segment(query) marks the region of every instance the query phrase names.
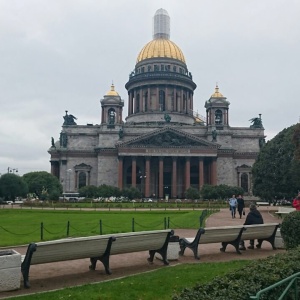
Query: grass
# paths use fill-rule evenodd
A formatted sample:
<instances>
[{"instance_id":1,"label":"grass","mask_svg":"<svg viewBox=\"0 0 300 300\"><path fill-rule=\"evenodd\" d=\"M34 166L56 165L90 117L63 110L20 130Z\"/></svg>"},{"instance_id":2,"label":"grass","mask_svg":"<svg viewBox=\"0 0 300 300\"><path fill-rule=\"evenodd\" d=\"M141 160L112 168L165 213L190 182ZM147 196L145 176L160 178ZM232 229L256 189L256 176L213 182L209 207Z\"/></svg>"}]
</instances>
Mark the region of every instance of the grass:
<instances>
[{"instance_id":1,"label":"grass","mask_svg":"<svg viewBox=\"0 0 300 300\"><path fill-rule=\"evenodd\" d=\"M208 282L217 276L223 276L230 272L240 268L249 263L247 260L240 260L236 261L211 263L203 263L179 265L162 268L152 272L144 273L119 279L93 284L64 289L57 291L19 297L14 299L27 300L36 300L41 299L45 300L70 299L75 300L79 299L100 300L111 299L133 300L135 299L144 300L161 299L159 300L172 299L172 295L179 293L185 288Z\"/></svg>"},{"instance_id":2,"label":"grass","mask_svg":"<svg viewBox=\"0 0 300 300\"><path fill-rule=\"evenodd\" d=\"M201 211L137 211L102 211L70 210L53 210L21 209L2 209L0 212L0 236L1 234L0 246L22 245L34 241L46 240L56 239L68 236L83 236L123 232L164 229L165 226L173 229L180 228L199 228L199 219ZM100 220L102 225L100 230Z\"/></svg>"}]
</instances>

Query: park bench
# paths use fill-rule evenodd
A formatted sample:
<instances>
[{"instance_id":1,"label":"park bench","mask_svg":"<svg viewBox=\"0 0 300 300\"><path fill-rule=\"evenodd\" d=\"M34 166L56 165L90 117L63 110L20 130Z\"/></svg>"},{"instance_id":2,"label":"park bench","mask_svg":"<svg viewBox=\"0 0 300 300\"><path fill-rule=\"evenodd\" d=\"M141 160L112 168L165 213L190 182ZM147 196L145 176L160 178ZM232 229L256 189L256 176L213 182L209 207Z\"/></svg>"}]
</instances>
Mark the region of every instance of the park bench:
<instances>
[{"instance_id":1,"label":"park bench","mask_svg":"<svg viewBox=\"0 0 300 300\"><path fill-rule=\"evenodd\" d=\"M279 228L279 224L277 223L265 223L267 224L246 225L244 225L245 230L243 231L241 239L244 240L258 240L256 247L260 249L263 241L268 241L271 245L274 251L275 250L276 250L275 244L275 240L277 229Z\"/></svg>"},{"instance_id":2,"label":"park bench","mask_svg":"<svg viewBox=\"0 0 300 300\"><path fill-rule=\"evenodd\" d=\"M232 245L235 249L238 254L241 254L239 247L241 240L254 239L259 239L259 248L261 247L261 243L265 240L270 242L273 248L276 249L274 245L276 232L279 225L278 223L271 224L249 225L225 226L220 227L216 227L200 228L197 232L195 238L181 238L179 242L180 244L180 255L184 255L185 249L190 248L193 252L196 259L201 258L198 254L198 248L199 244L217 243L221 243L223 245L220 249L221 252L225 252L228 245Z\"/></svg>"},{"instance_id":3,"label":"park bench","mask_svg":"<svg viewBox=\"0 0 300 300\"><path fill-rule=\"evenodd\" d=\"M257 200L256 204L258 207L261 206L269 206L270 205L269 202L264 202L260 201L262 202L258 201Z\"/></svg>"},{"instance_id":4,"label":"park bench","mask_svg":"<svg viewBox=\"0 0 300 300\"><path fill-rule=\"evenodd\" d=\"M195 238L181 238L179 242L180 246L180 250L179 254L183 256L186 248L190 248L193 252L196 259L201 259L198 255L198 245L201 244L218 243L222 243L221 251L225 251L228 244L230 244L235 247L236 250L239 254L239 241L240 243L242 233L244 229L243 225L236 226L230 226L216 227L200 228L197 232Z\"/></svg>"},{"instance_id":5,"label":"park bench","mask_svg":"<svg viewBox=\"0 0 300 300\"><path fill-rule=\"evenodd\" d=\"M122 233L111 235L102 235L86 237L70 238L48 241L44 242L30 243L27 249L26 255L22 257L21 269L24 281L24 287L29 289L29 273L31 265L41 264L62 261L90 258L91 265L88 267L92 270L95 270L97 261L101 261L105 269L106 274L111 274L109 263L110 255L116 254L127 253L142 251L149 251L149 256L148 261L152 263L156 251L162 256L164 264L168 265L167 254L167 248L170 237L174 232L171 230L157 230L155 231L144 231L138 232Z\"/></svg>"},{"instance_id":6,"label":"park bench","mask_svg":"<svg viewBox=\"0 0 300 300\"><path fill-rule=\"evenodd\" d=\"M278 217L282 218L285 215L290 213L291 212L295 211L296 209L292 207L278 207L278 211L276 212L275 212L278 216Z\"/></svg>"}]
</instances>

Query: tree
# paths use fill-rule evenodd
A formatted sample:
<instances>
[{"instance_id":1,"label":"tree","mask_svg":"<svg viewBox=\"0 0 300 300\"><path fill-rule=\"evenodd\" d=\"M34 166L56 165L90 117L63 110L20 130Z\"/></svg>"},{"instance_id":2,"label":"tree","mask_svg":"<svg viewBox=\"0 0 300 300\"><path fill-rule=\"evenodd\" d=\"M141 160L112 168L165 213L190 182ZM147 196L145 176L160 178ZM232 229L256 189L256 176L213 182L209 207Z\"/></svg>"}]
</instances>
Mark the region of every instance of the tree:
<instances>
[{"instance_id":1,"label":"tree","mask_svg":"<svg viewBox=\"0 0 300 300\"><path fill-rule=\"evenodd\" d=\"M193 200L198 199L200 198L200 194L198 190L192 187L191 187L187 189L185 193L185 195L187 199L191 199Z\"/></svg>"},{"instance_id":2,"label":"tree","mask_svg":"<svg viewBox=\"0 0 300 300\"><path fill-rule=\"evenodd\" d=\"M129 187L131 188L126 188L122 190L122 194L125 198L126 197L131 200L133 199L137 199L142 197L142 195L140 191L137 188L133 187Z\"/></svg>"},{"instance_id":3,"label":"tree","mask_svg":"<svg viewBox=\"0 0 300 300\"><path fill-rule=\"evenodd\" d=\"M97 198L99 193L98 189L99 188L93 185L89 185L91 186L85 186L80 188L79 191L80 197L93 198Z\"/></svg>"},{"instance_id":4,"label":"tree","mask_svg":"<svg viewBox=\"0 0 300 300\"><path fill-rule=\"evenodd\" d=\"M222 199L222 200L230 198L233 195L243 195L244 191L243 188L235 186L230 186L223 184L214 186L205 184L202 188L200 192L203 199Z\"/></svg>"},{"instance_id":5,"label":"tree","mask_svg":"<svg viewBox=\"0 0 300 300\"><path fill-rule=\"evenodd\" d=\"M283 130L267 143L261 150L256 161L253 166L252 172L253 176L253 194L267 200L272 200L275 196L277 199L290 198L294 196L300 188L300 164L295 155L296 146L293 140L294 133L297 125L295 125Z\"/></svg>"},{"instance_id":6,"label":"tree","mask_svg":"<svg viewBox=\"0 0 300 300\"><path fill-rule=\"evenodd\" d=\"M54 195L61 194L63 189L57 177L47 172L43 171L38 171L36 172L31 172L23 175L23 180L27 183L28 187L30 193L34 193L42 200L56 200L54 199L50 199L50 195Z\"/></svg>"},{"instance_id":7,"label":"tree","mask_svg":"<svg viewBox=\"0 0 300 300\"><path fill-rule=\"evenodd\" d=\"M10 200L14 201L16 197L26 197L27 191L28 193L28 188L26 183L20 176L13 174L5 174L0 177L0 197L2 197L6 200Z\"/></svg>"},{"instance_id":8,"label":"tree","mask_svg":"<svg viewBox=\"0 0 300 300\"><path fill-rule=\"evenodd\" d=\"M117 197L121 196L121 192L119 188L103 184L104 185L99 186L98 189L98 196L103 198L112 197L110 196Z\"/></svg>"}]
</instances>

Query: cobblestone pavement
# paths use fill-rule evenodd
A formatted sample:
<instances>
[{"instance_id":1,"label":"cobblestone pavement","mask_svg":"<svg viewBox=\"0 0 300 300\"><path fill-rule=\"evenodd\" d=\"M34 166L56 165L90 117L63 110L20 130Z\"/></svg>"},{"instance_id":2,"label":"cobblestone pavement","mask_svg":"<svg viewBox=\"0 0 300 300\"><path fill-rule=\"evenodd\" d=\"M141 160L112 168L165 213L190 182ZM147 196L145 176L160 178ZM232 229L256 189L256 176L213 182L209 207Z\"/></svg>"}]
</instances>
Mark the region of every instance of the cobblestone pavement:
<instances>
[{"instance_id":1,"label":"cobblestone pavement","mask_svg":"<svg viewBox=\"0 0 300 300\"><path fill-rule=\"evenodd\" d=\"M98 262L96 271L90 271L88 267L90 263L89 259L52 263L32 266L30 272L30 277L31 289L26 289L22 286L23 282L21 282L21 288L16 291L0 293L0 299L12 297L20 295L52 290L84 284L104 281L149 271L164 267L163 263L159 260L155 259L153 264L147 264L148 251L135 253L116 255L112 255L110 259L110 267L112 271L112 275L106 275L102 264ZM171 266L178 264L191 263L195 263L199 264L207 262L224 261L247 259L257 259L266 257L286 250L278 250L274 251L269 243L264 242L261 249L248 250L243 251L242 255L238 255L233 247L229 245L225 253L219 252L220 244L213 244L201 245L199 255L200 253L201 260L195 260L191 249L186 249L185 255L174 261L170 261ZM221 209L220 211L211 215L206 221L206 227L225 226L243 224L245 217L232 219L230 213L229 209ZM273 207L260 207L259 209L263 216L265 223L272 223L281 221L268 210ZM197 231L196 229L176 229L174 234L183 237L194 237ZM26 253L26 247L15 248L21 255Z\"/></svg>"}]
</instances>

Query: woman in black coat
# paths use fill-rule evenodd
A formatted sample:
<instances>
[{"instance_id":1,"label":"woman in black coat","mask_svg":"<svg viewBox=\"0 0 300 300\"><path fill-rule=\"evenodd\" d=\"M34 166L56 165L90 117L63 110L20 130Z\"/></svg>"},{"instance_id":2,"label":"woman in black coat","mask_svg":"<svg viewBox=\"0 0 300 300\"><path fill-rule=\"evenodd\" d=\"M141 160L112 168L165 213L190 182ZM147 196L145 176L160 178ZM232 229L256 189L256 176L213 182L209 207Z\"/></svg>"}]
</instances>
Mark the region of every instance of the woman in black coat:
<instances>
[{"instance_id":1,"label":"woman in black coat","mask_svg":"<svg viewBox=\"0 0 300 300\"><path fill-rule=\"evenodd\" d=\"M248 214L244 223L244 225L263 224L264 222L261 214L257 209L255 204L250 204L250 211ZM240 246L240 250L246 250L243 239L242 241L241 239ZM254 249L254 240L250 240L250 246L248 246L248 249ZM260 248L260 244L258 244L257 247Z\"/></svg>"},{"instance_id":2,"label":"woman in black coat","mask_svg":"<svg viewBox=\"0 0 300 300\"><path fill-rule=\"evenodd\" d=\"M242 216L244 210L245 204L244 205L244 200L240 194L237 199L238 206L237 207L240 218L241 220Z\"/></svg>"}]
</instances>

